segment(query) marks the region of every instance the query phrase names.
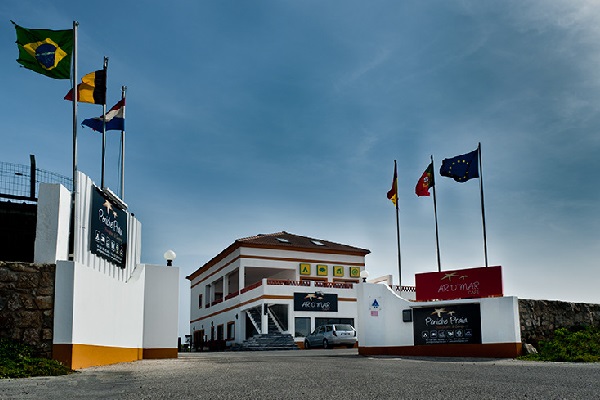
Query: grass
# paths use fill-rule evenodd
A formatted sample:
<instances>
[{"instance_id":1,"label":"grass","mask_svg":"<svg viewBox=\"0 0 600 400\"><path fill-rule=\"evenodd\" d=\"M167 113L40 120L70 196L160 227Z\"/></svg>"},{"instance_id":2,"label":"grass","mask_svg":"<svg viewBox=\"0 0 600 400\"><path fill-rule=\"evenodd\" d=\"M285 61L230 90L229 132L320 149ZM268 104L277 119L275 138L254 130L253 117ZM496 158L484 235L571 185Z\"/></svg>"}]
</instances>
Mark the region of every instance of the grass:
<instances>
[{"instance_id":1,"label":"grass","mask_svg":"<svg viewBox=\"0 0 600 400\"><path fill-rule=\"evenodd\" d=\"M68 374L74 372L58 361L39 357L34 357L32 349L28 346L18 342L6 339L0 339L0 379L13 378L21 378L37 376L52 376Z\"/></svg>"},{"instance_id":2,"label":"grass","mask_svg":"<svg viewBox=\"0 0 600 400\"><path fill-rule=\"evenodd\" d=\"M538 350L538 354L532 354L521 357L519 359L539 361L570 362L600 362L600 327L579 327L570 329L562 328L555 330L553 338L547 341L540 341Z\"/></svg>"}]
</instances>

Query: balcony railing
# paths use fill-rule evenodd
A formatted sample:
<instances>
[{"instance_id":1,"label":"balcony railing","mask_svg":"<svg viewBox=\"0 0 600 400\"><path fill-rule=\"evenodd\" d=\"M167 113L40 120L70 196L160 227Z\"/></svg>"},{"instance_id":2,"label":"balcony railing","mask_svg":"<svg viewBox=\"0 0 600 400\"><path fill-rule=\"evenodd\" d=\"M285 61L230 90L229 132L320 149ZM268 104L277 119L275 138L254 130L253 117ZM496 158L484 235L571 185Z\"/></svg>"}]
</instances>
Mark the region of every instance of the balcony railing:
<instances>
[{"instance_id":1,"label":"balcony railing","mask_svg":"<svg viewBox=\"0 0 600 400\"><path fill-rule=\"evenodd\" d=\"M231 293L226 296L225 299L226 300L228 300L237 296L240 294L240 291L236 291L236 292Z\"/></svg>"},{"instance_id":2,"label":"balcony railing","mask_svg":"<svg viewBox=\"0 0 600 400\"><path fill-rule=\"evenodd\" d=\"M327 282L315 281L314 283L315 287L335 288L340 289L352 289L354 284L350 283L332 282Z\"/></svg>"},{"instance_id":3,"label":"balcony railing","mask_svg":"<svg viewBox=\"0 0 600 400\"><path fill-rule=\"evenodd\" d=\"M254 289L262 285L262 280L255 283L245 287L240 291L240 294L242 294Z\"/></svg>"},{"instance_id":4,"label":"balcony railing","mask_svg":"<svg viewBox=\"0 0 600 400\"><path fill-rule=\"evenodd\" d=\"M310 281L301 281L283 280L267 279L267 285L279 285L300 286L310 286Z\"/></svg>"},{"instance_id":5,"label":"balcony railing","mask_svg":"<svg viewBox=\"0 0 600 400\"><path fill-rule=\"evenodd\" d=\"M266 284L276 286L276 285L291 286L309 287L312 285L313 281L307 280L298 281L279 279L266 279ZM352 283L336 282L314 281L314 285L315 287L341 289L351 289L354 287ZM237 296L245 293L263 285L263 279L245 287L238 292L231 293L226 296L224 300L228 300ZM211 303L214 305L223 300Z\"/></svg>"}]
</instances>

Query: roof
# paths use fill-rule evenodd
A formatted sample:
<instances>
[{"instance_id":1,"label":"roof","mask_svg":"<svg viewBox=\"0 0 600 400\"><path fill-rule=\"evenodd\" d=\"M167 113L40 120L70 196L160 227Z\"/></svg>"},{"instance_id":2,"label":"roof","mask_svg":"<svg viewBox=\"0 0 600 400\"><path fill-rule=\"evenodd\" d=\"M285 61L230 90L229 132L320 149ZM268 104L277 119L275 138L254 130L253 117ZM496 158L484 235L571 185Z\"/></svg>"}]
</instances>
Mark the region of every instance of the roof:
<instances>
[{"instance_id":1,"label":"roof","mask_svg":"<svg viewBox=\"0 0 600 400\"><path fill-rule=\"evenodd\" d=\"M237 239L228 247L197 270L193 273L186 277L190 281L214 265L240 247L247 247L271 249L285 249L295 251L315 252L319 253L353 255L364 256L370 253L370 250L337 243L325 240L312 238L283 231L269 234L259 234L255 236Z\"/></svg>"},{"instance_id":2,"label":"roof","mask_svg":"<svg viewBox=\"0 0 600 400\"><path fill-rule=\"evenodd\" d=\"M270 234L261 234L254 236L235 240L236 242L244 245L276 247L291 248L297 249L299 248L311 250L321 250L326 249L330 252L344 252L359 253L363 255L370 254L369 250L333 242L325 240L312 238L293 234L283 231Z\"/></svg>"}]
</instances>

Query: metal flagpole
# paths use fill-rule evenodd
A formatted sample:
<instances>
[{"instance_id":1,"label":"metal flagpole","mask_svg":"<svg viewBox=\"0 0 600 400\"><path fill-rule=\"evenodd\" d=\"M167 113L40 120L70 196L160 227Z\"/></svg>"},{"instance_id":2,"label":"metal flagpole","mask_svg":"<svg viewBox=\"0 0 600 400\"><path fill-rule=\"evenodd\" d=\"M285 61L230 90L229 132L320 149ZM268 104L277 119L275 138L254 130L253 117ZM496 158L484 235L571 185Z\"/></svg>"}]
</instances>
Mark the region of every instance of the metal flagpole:
<instances>
[{"instance_id":1,"label":"metal flagpole","mask_svg":"<svg viewBox=\"0 0 600 400\"><path fill-rule=\"evenodd\" d=\"M73 72L72 82L73 98L73 192L77 191L76 190L77 174L77 105L78 101L77 78L77 30L78 22L73 20L73 54L72 58L73 66L72 70Z\"/></svg>"},{"instance_id":2,"label":"metal flagpole","mask_svg":"<svg viewBox=\"0 0 600 400\"><path fill-rule=\"evenodd\" d=\"M481 198L481 204L482 222L483 230L484 248L485 266L488 267L487 241L486 236L485 210L484 205L483 177L482 170L481 144L479 141L478 146L479 173L480 192Z\"/></svg>"},{"instance_id":3,"label":"metal flagpole","mask_svg":"<svg viewBox=\"0 0 600 400\"><path fill-rule=\"evenodd\" d=\"M73 143L72 166L73 170L72 189L72 198L70 222L69 249L69 255L72 260L75 260L75 206L77 203L77 190L78 186L77 173L78 170L77 165L77 106L78 100L77 77L77 32L78 22L73 20L73 30L72 75L72 80L73 102L72 108L73 116Z\"/></svg>"},{"instance_id":4,"label":"metal flagpole","mask_svg":"<svg viewBox=\"0 0 600 400\"><path fill-rule=\"evenodd\" d=\"M433 195L434 217L435 217L436 243L437 260L438 268L438 272L441 272L441 266L440 251L439 242L438 225L437 212L436 189L435 180L433 171L435 171L434 164L433 156L431 154L432 174L432 179Z\"/></svg>"},{"instance_id":5,"label":"metal flagpole","mask_svg":"<svg viewBox=\"0 0 600 400\"><path fill-rule=\"evenodd\" d=\"M121 176L120 197L124 202L124 172L125 150L125 131L124 128L121 132ZM127 87L122 85L122 99L125 100ZM125 101L123 107L123 119L125 119Z\"/></svg>"},{"instance_id":6,"label":"metal flagpole","mask_svg":"<svg viewBox=\"0 0 600 400\"><path fill-rule=\"evenodd\" d=\"M106 137L106 95L107 77L108 57L104 57L104 65L103 67L105 75L105 88L104 86L105 93L103 107L103 114L102 120L103 120L102 143L102 150L101 173L101 188L104 189L105 187L105 159Z\"/></svg>"},{"instance_id":7,"label":"metal flagpole","mask_svg":"<svg viewBox=\"0 0 600 400\"><path fill-rule=\"evenodd\" d=\"M397 167L396 160L394 160L394 174L396 181L395 180L396 190L396 201L395 205L396 219L397 246L398 252L398 263L399 279L399 283L400 291L402 291L401 265L401 259L400 240L399 217L399 205L398 207L399 201L398 184L397 171Z\"/></svg>"}]
</instances>

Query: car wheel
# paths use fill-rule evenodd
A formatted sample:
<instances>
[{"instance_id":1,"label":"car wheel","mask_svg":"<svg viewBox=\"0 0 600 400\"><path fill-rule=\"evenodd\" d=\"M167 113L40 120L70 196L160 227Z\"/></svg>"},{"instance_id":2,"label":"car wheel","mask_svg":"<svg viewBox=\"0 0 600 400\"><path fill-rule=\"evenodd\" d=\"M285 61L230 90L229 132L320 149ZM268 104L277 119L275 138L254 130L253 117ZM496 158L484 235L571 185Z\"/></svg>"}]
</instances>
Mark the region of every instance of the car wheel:
<instances>
[{"instance_id":1,"label":"car wheel","mask_svg":"<svg viewBox=\"0 0 600 400\"><path fill-rule=\"evenodd\" d=\"M310 349L311 347L310 343L307 339L306 341L305 339L304 344L305 349Z\"/></svg>"},{"instance_id":2,"label":"car wheel","mask_svg":"<svg viewBox=\"0 0 600 400\"><path fill-rule=\"evenodd\" d=\"M330 348L329 343L327 339L324 339L323 341L323 345L324 349L326 349Z\"/></svg>"}]
</instances>

